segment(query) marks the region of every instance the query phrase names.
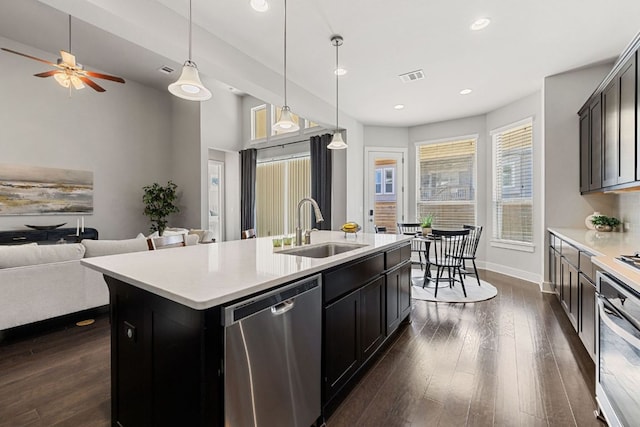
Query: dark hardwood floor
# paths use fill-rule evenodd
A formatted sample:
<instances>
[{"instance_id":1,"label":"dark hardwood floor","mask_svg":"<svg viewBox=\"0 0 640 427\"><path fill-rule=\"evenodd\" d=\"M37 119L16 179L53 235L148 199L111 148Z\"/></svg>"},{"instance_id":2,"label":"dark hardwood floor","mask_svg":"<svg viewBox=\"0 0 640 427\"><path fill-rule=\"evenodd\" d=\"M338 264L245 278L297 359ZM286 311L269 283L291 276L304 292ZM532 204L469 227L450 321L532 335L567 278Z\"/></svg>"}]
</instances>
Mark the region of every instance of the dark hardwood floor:
<instances>
[{"instance_id":1,"label":"dark hardwood floor","mask_svg":"<svg viewBox=\"0 0 640 427\"><path fill-rule=\"evenodd\" d=\"M414 301L412 323L403 327L397 337L327 422L327 426L544 426L600 426L593 415L595 401L593 395L594 367L554 296L542 294L534 286L493 274L483 277L499 289L498 296L492 300L473 304L442 304ZM107 317L100 317L93 326L69 328L0 346L0 426L108 426L110 417L110 391L109 326Z\"/></svg>"}]
</instances>

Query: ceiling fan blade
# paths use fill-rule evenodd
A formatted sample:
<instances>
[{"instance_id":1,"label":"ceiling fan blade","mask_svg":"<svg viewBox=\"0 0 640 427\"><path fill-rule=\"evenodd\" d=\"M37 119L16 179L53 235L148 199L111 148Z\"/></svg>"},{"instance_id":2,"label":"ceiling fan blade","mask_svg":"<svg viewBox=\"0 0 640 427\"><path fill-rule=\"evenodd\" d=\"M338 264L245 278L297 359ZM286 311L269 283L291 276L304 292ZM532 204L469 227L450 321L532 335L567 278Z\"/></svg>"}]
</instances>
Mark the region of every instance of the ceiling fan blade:
<instances>
[{"instance_id":1,"label":"ceiling fan blade","mask_svg":"<svg viewBox=\"0 0 640 427\"><path fill-rule=\"evenodd\" d=\"M76 67L76 60L75 56L68 52L61 50L60 53L63 62L71 67Z\"/></svg>"},{"instance_id":2,"label":"ceiling fan blade","mask_svg":"<svg viewBox=\"0 0 640 427\"><path fill-rule=\"evenodd\" d=\"M36 74L34 74L34 76L43 78L48 77L50 77L61 72L60 70L53 70L49 71Z\"/></svg>"},{"instance_id":3,"label":"ceiling fan blade","mask_svg":"<svg viewBox=\"0 0 640 427\"><path fill-rule=\"evenodd\" d=\"M1 48L2 50L15 54L31 59L42 62L49 65L56 67L58 65L49 61L25 54L5 48Z\"/></svg>"},{"instance_id":4,"label":"ceiling fan blade","mask_svg":"<svg viewBox=\"0 0 640 427\"><path fill-rule=\"evenodd\" d=\"M105 89L100 86L88 78L83 76L78 75L78 78L83 82L98 92L105 92Z\"/></svg>"},{"instance_id":5,"label":"ceiling fan blade","mask_svg":"<svg viewBox=\"0 0 640 427\"><path fill-rule=\"evenodd\" d=\"M123 78L95 72L89 71L84 71L84 75L85 74L92 77L104 79L121 83L125 83L125 81Z\"/></svg>"}]
</instances>

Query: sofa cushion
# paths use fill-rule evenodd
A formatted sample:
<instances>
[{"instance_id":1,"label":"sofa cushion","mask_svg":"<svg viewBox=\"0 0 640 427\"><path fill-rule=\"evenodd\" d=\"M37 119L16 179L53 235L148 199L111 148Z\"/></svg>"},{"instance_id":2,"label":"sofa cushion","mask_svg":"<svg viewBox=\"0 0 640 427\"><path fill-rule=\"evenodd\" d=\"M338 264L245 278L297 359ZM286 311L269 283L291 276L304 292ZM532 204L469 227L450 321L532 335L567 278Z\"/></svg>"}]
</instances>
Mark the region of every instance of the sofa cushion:
<instances>
[{"instance_id":1,"label":"sofa cushion","mask_svg":"<svg viewBox=\"0 0 640 427\"><path fill-rule=\"evenodd\" d=\"M111 255L125 253L145 251L148 250L147 241L143 238L132 238L134 239L116 240L97 240L85 239L81 242L86 248L85 258L100 256Z\"/></svg>"},{"instance_id":2,"label":"sofa cushion","mask_svg":"<svg viewBox=\"0 0 640 427\"><path fill-rule=\"evenodd\" d=\"M0 268L8 268L68 261L82 259L85 253L85 248L82 244L76 243L70 244L36 245L0 246Z\"/></svg>"}]
</instances>

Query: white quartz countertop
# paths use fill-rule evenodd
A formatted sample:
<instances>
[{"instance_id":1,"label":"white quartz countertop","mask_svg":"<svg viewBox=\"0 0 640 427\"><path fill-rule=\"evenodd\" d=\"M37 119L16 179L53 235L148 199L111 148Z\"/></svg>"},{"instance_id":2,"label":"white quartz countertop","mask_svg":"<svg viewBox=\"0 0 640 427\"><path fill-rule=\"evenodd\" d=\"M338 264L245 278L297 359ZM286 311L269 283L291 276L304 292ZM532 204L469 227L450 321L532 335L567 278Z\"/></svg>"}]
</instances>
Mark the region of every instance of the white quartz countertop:
<instances>
[{"instance_id":1,"label":"white quartz countertop","mask_svg":"<svg viewBox=\"0 0 640 427\"><path fill-rule=\"evenodd\" d=\"M592 261L596 265L612 275L640 292L640 270L630 266L616 259L619 255L632 255L636 252L640 251L640 233L626 232L600 232L593 230L562 228L549 228L548 230L564 240L583 250L593 254Z\"/></svg>"},{"instance_id":2,"label":"white quartz countertop","mask_svg":"<svg viewBox=\"0 0 640 427\"><path fill-rule=\"evenodd\" d=\"M189 307L200 310L226 303L327 269L352 260L387 249L401 242L410 240L411 236L388 234L370 234L360 233L356 235L333 231L312 232L312 246L328 242L364 244L368 246L325 258L311 258L278 253L292 247L273 248L272 239L268 237L141 252L82 259L82 264L99 272Z\"/></svg>"}]
</instances>

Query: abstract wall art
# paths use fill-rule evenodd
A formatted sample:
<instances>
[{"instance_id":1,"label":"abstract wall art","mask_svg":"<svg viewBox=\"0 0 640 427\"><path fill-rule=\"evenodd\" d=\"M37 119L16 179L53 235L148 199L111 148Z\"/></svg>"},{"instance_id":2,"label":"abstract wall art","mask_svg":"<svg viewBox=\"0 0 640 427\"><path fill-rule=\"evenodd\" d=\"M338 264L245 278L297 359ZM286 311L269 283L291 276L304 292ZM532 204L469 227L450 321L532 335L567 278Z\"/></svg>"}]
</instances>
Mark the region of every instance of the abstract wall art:
<instances>
[{"instance_id":1,"label":"abstract wall art","mask_svg":"<svg viewBox=\"0 0 640 427\"><path fill-rule=\"evenodd\" d=\"M0 215L37 215L62 214L93 213L93 172L89 171L73 170L33 166L4 164L0 164Z\"/></svg>"}]
</instances>

